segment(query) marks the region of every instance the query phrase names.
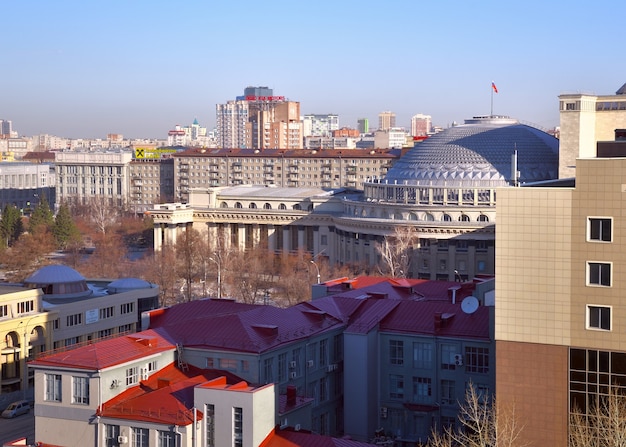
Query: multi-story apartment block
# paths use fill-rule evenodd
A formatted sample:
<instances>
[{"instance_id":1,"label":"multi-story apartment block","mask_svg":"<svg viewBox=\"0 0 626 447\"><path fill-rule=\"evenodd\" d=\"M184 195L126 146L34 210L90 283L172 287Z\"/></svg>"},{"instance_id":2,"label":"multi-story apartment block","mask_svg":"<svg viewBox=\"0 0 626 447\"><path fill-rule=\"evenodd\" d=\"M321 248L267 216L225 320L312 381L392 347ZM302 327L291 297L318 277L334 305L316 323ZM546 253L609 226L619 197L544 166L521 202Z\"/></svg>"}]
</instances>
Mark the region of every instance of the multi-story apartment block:
<instances>
[{"instance_id":1,"label":"multi-story apartment block","mask_svg":"<svg viewBox=\"0 0 626 447\"><path fill-rule=\"evenodd\" d=\"M305 137L313 136L316 137L330 137L335 130L339 129L339 116L335 114L309 114L303 116L303 133Z\"/></svg>"},{"instance_id":2,"label":"multi-story apartment block","mask_svg":"<svg viewBox=\"0 0 626 447\"><path fill-rule=\"evenodd\" d=\"M568 94L559 95L560 124L559 169L559 178L573 177L575 173L575 165L577 157L595 157L596 143L600 141L607 141L613 139L615 129L626 128L626 83L614 95Z\"/></svg>"},{"instance_id":3,"label":"multi-story apartment block","mask_svg":"<svg viewBox=\"0 0 626 447\"><path fill-rule=\"evenodd\" d=\"M271 148L276 149L302 149L303 139L302 124L300 120L300 103L286 100L284 96L273 96L273 90L266 87L247 87L244 91L244 95L237 97L235 101L229 101L225 104L216 105L218 142L218 148L249 148L262 150Z\"/></svg>"},{"instance_id":4,"label":"multi-story apartment block","mask_svg":"<svg viewBox=\"0 0 626 447\"><path fill-rule=\"evenodd\" d=\"M366 118L359 118L357 122L357 127L358 131L362 134L368 133L369 131L369 120Z\"/></svg>"},{"instance_id":5,"label":"multi-story apartment block","mask_svg":"<svg viewBox=\"0 0 626 447\"><path fill-rule=\"evenodd\" d=\"M8 138L13 137L15 136L13 132L12 125L12 121L8 120L0 119L0 138Z\"/></svg>"},{"instance_id":6,"label":"multi-story apartment block","mask_svg":"<svg viewBox=\"0 0 626 447\"><path fill-rule=\"evenodd\" d=\"M432 134L432 119L430 115L418 114L411 117L411 129L410 136L424 136Z\"/></svg>"},{"instance_id":7,"label":"multi-story apartment block","mask_svg":"<svg viewBox=\"0 0 626 447\"><path fill-rule=\"evenodd\" d=\"M129 167L130 173L130 195L128 202L132 211L136 214L141 214L150 209L156 204L174 200L174 158L134 158L130 163Z\"/></svg>"},{"instance_id":8,"label":"multi-story apartment block","mask_svg":"<svg viewBox=\"0 0 626 447\"><path fill-rule=\"evenodd\" d=\"M355 440L368 441L379 427L410 444L427 439L431 429L454 420L469 376L486 392L493 387L492 307L481 305L483 297L490 297L493 281L466 284L378 278L343 279L317 285L316 299L284 309L263 305L251 305L225 300L200 300L143 314L148 330L41 358L30 363L35 378L36 440L57 445L137 445L141 442L169 446L214 445L279 446L271 439L288 426L325 435L346 435ZM482 298L468 297L470 292ZM93 423L95 429L83 429Z\"/></svg>"},{"instance_id":9,"label":"multi-story apartment block","mask_svg":"<svg viewBox=\"0 0 626 447\"><path fill-rule=\"evenodd\" d=\"M344 137L336 137L305 137L304 142L304 148L307 149L317 150L338 149L356 149L358 138Z\"/></svg>"},{"instance_id":10,"label":"multi-story apartment block","mask_svg":"<svg viewBox=\"0 0 626 447\"><path fill-rule=\"evenodd\" d=\"M189 201L189 190L196 188L239 185L257 185L287 187L337 188L342 187L361 188L368 179L383 177L400 155L398 151L342 150L321 151L311 150L264 150L190 149L174 155L175 189L176 200L185 202Z\"/></svg>"},{"instance_id":11,"label":"multi-story apartment block","mask_svg":"<svg viewBox=\"0 0 626 447\"><path fill-rule=\"evenodd\" d=\"M408 147L413 142L408 137L407 132L402 128L393 127L383 130L377 130L374 135L374 147L379 148L397 148Z\"/></svg>"},{"instance_id":12,"label":"multi-story apartment block","mask_svg":"<svg viewBox=\"0 0 626 447\"><path fill-rule=\"evenodd\" d=\"M83 152L73 152L67 151L56 153L57 185L56 208L63 202L72 204L86 204L93 200L106 200L112 205L120 207L129 205L130 171L129 166L133 155L130 151L122 150L115 151Z\"/></svg>"},{"instance_id":13,"label":"multi-story apartment block","mask_svg":"<svg viewBox=\"0 0 626 447\"><path fill-rule=\"evenodd\" d=\"M388 130L392 128L396 127L396 114L390 111L386 111L379 113L378 118L379 116L379 121L378 130L381 131Z\"/></svg>"},{"instance_id":14,"label":"multi-story apartment block","mask_svg":"<svg viewBox=\"0 0 626 447\"><path fill-rule=\"evenodd\" d=\"M51 207L55 204L55 171L53 163L46 163L36 164L24 162L0 162L0 210L3 210L5 206L16 206L23 214L28 215L38 204L44 197Z\"/></svg>"}]
</instances>

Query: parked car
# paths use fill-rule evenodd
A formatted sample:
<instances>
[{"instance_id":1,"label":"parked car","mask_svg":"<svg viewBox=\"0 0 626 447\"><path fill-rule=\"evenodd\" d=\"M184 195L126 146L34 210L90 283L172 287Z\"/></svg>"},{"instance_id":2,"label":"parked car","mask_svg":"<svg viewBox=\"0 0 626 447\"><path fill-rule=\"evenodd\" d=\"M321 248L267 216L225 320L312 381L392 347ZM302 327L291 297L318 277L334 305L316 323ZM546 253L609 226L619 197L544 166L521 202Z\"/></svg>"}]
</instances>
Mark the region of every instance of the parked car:
<instances>
[{"instance_id":1,"label":"parked car","mask_svg":"<svg viewBox=\"0 0 626 447\"><path fill-rule=\"evenodd\" d=\"M3 418L13 418L22 414L26 414L30 411L31 407L29 402L25 400L22 400L11 403L1 414Z\"/></svg>"}]
</instances>

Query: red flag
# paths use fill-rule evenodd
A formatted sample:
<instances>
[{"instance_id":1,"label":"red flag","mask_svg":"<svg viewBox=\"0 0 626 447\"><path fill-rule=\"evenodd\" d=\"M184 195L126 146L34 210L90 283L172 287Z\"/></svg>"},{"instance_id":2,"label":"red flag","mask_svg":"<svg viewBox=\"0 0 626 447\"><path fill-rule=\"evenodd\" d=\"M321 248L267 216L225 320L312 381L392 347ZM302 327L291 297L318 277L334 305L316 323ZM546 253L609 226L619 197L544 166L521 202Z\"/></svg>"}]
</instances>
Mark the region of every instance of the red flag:
<instances>
[{"instance_id":1,"label":"red flag","mask_svg":"<svg viewBox=\"0 0 626 447\"><path fill-rule=\"evenodd\" d=\"M492 88L495 93L498 93L498 90L494 82L492 82Z\"/></svg>"}]
</instances>

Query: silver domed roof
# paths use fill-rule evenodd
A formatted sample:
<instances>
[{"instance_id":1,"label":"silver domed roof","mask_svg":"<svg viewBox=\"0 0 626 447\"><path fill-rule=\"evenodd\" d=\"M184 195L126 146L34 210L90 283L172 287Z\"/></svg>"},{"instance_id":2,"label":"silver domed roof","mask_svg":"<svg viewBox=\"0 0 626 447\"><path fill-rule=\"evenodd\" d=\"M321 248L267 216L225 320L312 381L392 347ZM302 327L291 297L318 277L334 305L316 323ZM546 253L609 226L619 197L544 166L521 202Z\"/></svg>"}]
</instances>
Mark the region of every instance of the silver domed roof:
<instances>
[{"instance_id":1,"label":"silver domed roof","mask_svg":"<svg viewBox=\"0 0 626 447\"><path fill-rule=\"evenodd\" d=\"M36 271L24 280L25 283L43 284L68 283L85 281L85 278L78 272L72 268L64 265L49 265L41 268Z\"/></svg>"},{"instance_id":2,"label":"silver domed roof","mask_svg":"<svg viewBox=\"0 0 626 447\"><path fill-rule=\"evenodd\" d=\"M138 278L124 278L113 281L107 285L107 289L109 293L118 293L131 290L151 288L152 284L149 282Z\"/></svg>"},{"instance_id":3,"label":"silver domed roof","mask_svg":"<svg viewBox=\"0 0 626 447\"><path fill-rule=\"evenodd\" d=\"M554 179L558 178L558 140L550 135L540 130L520 123L516 120L505 117L488 116L466 120L464 124L449 128L418 144L395 163L384 178L389 183L424 185L433 185L502 186L509 185L512 178L512 154L517 150L517 169L520 175L518 180L522 183Z\"/></svg>"}]
</instances>

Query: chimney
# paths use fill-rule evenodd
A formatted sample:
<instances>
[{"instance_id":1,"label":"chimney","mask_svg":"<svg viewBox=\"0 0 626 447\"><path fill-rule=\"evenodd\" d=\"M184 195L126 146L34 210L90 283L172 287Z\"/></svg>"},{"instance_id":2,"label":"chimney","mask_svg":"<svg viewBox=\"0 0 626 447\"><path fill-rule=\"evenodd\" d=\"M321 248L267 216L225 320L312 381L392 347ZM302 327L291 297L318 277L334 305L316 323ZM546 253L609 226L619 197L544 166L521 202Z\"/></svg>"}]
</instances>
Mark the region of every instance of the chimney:
<instances>
[{"instance_id":1,"label":"chimney","mask_svg":"<svg viewBox=\"0 0 626 447\"><path fill-rule=\"evenodd\" d=\"M434 326L435 332L437 332L441 329L442 325L442 313L440 312L436 312L434 318Z\"/></svg>"},{"instance_id":2,"label":"chimney","mask_svg":"<svg viewBox=\"0 0 626 447\"><path fill-rule=\"evenodd\" d=\"M286 402L288 406L294 406L296 403L296 396L297 390L296 386L292 385L288 385L286 390L287 396L287 402Z\"/></svg>"}]
</instances>

